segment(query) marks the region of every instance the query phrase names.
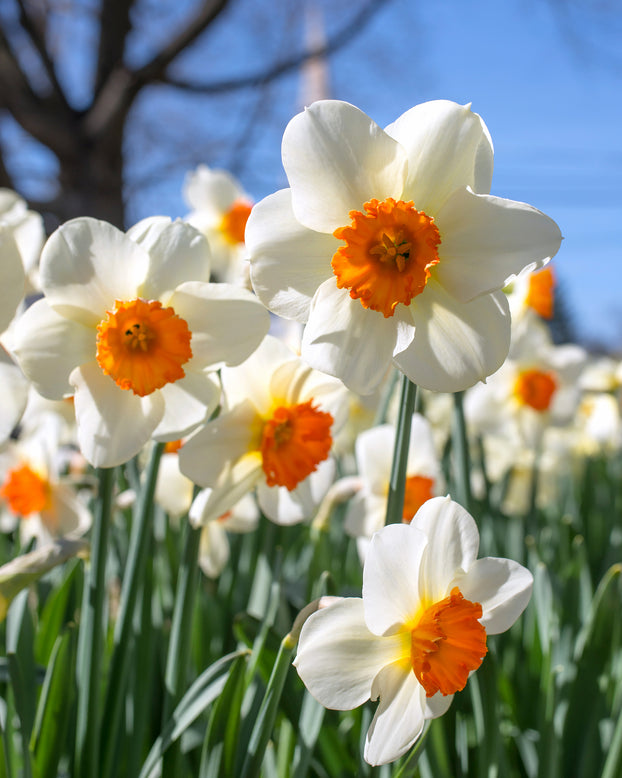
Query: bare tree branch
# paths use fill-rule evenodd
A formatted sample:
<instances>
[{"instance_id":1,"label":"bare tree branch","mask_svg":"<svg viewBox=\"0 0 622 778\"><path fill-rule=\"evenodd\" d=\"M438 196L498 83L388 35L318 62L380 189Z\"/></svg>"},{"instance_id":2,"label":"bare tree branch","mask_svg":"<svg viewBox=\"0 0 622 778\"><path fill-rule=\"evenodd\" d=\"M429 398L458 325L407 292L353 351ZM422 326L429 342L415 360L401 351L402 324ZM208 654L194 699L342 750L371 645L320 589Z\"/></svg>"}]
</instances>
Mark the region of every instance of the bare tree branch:
<instances>
[{"instance_id":1,"label":"bare tree branch","mask_svg":"<svg viewBox=\"0 0 622 778\"><path fill-rule=\"evenodd\" d=\"M23 0L17 0L20 11L19 20L22 27L29 37L38 54L52 87L53 94L62 109L68 112L71 110L68 104L63 90L57 78L55 68L47 49L45 38L45 33L35 19L28 11Z\"/></svg>"},{"instance_id":2,"label":"bare tree branch","mask_svg":"<svg viewBox=\"0 0 622 778\"><path fill-rule=\"evenodd\" d=\"M325 44L307 50L296 54L271 66L265 70L239 77L203 84L173 77L167 75L159 80L170 86L189 92L197 94L215 94L234 91L263 85L275 80L300 67L311 59L332 55L349 43L361 30L390 0L369 0L354 17L341 30L329 37Z\"/></svg>"},{"instance_id":3,"label":"bare tree branch","mask_svg":"<svg viewBox=\"0 0 622 778\"><path fill-rule=\"evenodd\" d=\"M94 93L98 94L114 69L122 64L125 48L126 39L131 29L131 23L130 14L136 0L106 0L102 4L97 66Z\"/></svg>"}]
</instances>

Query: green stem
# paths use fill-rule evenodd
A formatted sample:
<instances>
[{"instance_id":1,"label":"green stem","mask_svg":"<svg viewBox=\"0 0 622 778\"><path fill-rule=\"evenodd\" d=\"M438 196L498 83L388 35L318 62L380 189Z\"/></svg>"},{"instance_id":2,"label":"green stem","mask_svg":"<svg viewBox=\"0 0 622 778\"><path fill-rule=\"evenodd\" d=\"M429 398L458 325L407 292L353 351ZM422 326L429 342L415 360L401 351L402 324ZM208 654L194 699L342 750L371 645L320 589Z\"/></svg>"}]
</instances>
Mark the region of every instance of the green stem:
<instances>
[{"instance_id":1,"label":"green stem","mask_svg":"<svg viewBox=\"0 0 622 778\"><path fill-rule=\"evenodd\" d=\"M291 663L296 641L288 634L281 642L279 649L257 717L250 738L247 751L239 778L251 778L259 775L266 748L272 732L285 682Z\"/></svg>"},{"instance_id":2,"label":"green stem","mask_svg":"<svg viewBox=\"0 0 622 778\"><path fill-rule=\"evenodd\" d=\"M400 401L391 474L390 479L386 516L386 524L395 523L401 523L403 511L407 464L413 413L416 401L417 387L403 374Z\"/></svg>"},{"instance_id":3,"label":"green stem","mask_svg":"<svg viewBox=\"0 0 622 778\"><path fill-rule=\"evenodd\" d=\"M468 511L471 510L472 499L470 481L470 466L469 447L463 405L463 392L456 392L454 396L454 411L452 419L452 455L454 475L454 492L452 497Z\"/></svg>"},{"instance_id":4,"label":"green stem","mask_svg":"<svg viewBox=\"0 0 622 778\"><path fill-rule=\"evenodd\" d=\"M101 665L103 642L103 616L106 587L105 577L108 540L112 509L115 478L115 468L99 469L99 490L91 537L91 554L85 582L78 643L77 672L77 704L76 745L74 774L86 778L97 774L99 767L99 744Z\"/></svg>"},{"instance_id":5,"label":"green stem","mask_svg":"<svg viewBox=\"0 0 622 778\"><path fill-rule=\"evenodd\" d=\"M103 762L101 773L102 778L107 778L115 773L117 766L117 748L125 697L129 667L129 661L132 655L132 622L145 565L146 557L150 546L149 539L153 514L153 499L159 466L164 447L164 443L155 443L152 449L137 507L136 515L133 522L124 578L121 592L119 609L113 640L113 653L110 668L109 683L104 716L106 726L102 731L102 754Z\"/></svg>"},{"instance_id":6,"label":"green stem","mask_svg":"<svg viewBox=\"0 0 622 778\"><path fill-rule=\"evenodd\" d=\"M184 543L181 563L179 569L165 675L165 692L162 719L163 725L167 722L180 699L183 688L189 655L193 609L199 574L198 558L201 532L201 528L193 528L187 520L184 527ZM179 746L175 744L164 754L162 775L178 775Z\"/></svg>"}]
</instances>

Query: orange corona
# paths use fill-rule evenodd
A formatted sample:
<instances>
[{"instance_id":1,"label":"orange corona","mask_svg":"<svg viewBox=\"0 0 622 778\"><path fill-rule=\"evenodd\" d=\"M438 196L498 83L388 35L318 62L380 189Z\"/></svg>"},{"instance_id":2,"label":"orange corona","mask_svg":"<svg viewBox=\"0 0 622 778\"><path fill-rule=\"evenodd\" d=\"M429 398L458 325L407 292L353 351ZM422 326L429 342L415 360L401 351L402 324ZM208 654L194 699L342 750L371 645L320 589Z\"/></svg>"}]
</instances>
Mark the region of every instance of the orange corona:
<instances>
[{"instance_id":1,"label":"orange corona","mask_svg":"<svg viewBox=\"0 0 622 778\"><path fill-rule=\"evenodd\" d=\"M551 404L553 396L557 388L557 383L553 374L535 369L521 371L516 380L514 386L514 395L522 405L526 405L539 412L543 412L548 410Z\"/></svg>"},{"instance_id":2,"label":"orange corona","mask_svg":"<svg viewBox=\"0 0 622 778\"><path fill-rule=\"evenodd\" d=\"M450 695L465 688L469 673L479 668L487 651L485 629L479 621L482 615L482 605L465 599L458 587L454 587L449 596L425 609L411 632L411 647L410 656L413 671L429 697L440 691L442 695Z\"/></svg>"},{"instance_id":3,"label":"orange corona","mask_svg":"<svg viewBox=\"0 0 622 778\"><path fill-rule=\"evenodd\" d=\"M526 304L542 317L548 319L552 319L554 310L554 300L555 278L552 269L548 266L539 271L534 273L529 276L529 285L526 300Z\"/></svg>"},{"instance_id":4,"label":"orange corona","mask_svg":"<svg viewBox=\"0 0 622 778\"><path fill-rule=\"evenodd\" d=\"M365 213L358 211L350 211L351 225L339 228L332 234L346 243L334 253L331 264L339 288L348 288L352 299L359 299L363 307L380 312L387 318L394 315L397 304L409 305L412 299L423 291L430 276L430 268L439 262L437 249L441 241L440 234L432 218L416 210L412 201L406 202L388 198L382 202L373 199L363 205Z\"/></svg>"},{"instance_id":5,"label":"orange corona","mask_svg":"<svg viewBox=\"0 0 622 778\"><path fill-rule=\"evenodd\" d=\"M406 478L402 521L409 524L421 506L425 502L433 497L434 479L424 476L413 475Z\"/></svg>"},{"instance_id":6,"label":"orange corona","mask_svg":"<svg viewBox=\"0 0 622 778\"><path fill-rule=\"evenodd\" d=\"M106 312L106 318L97 326L97 361L104 373L112 377L122 389L131 390L137 395L145 396L169 383L175 382L186 375L182 367L191 357L191 333L185 320L179 317L171 307L164 308L160 302L137 299L129 302L115 301L115 310Z\"/></svg>"},{"instance_id":7,"label":"orange corona","mask_svg":"<svg viewBox=\"0 0 622 778\"><path fill-rule=\"evenodd\" d=\"M226 242L232 245L240 244L244 242L245 236L245 229L252 207L249 203L243 200L238 200L233 203L230 209L223 217L220 227L221 232Z\"/></svg>"},{"instance_id":8,"label":"orange corona","mask_svg":"<svg viewBox=\"0 0 622 778\"><path fill-rule=\"evenodd\" d=\"M331 414L319 410L309 401L304 403L288 407L284 406L277 408L270 419L263 426L261 444L262 467L266 477L268 486L283 486L291 491L309 475L317 469L318 464L327 458L332 444L331 430L333 421Z\"/></svg>"},{"instance_id":9,"label":"orange corona","mask_svg":"<svg viewBox=\"0 0 622 778\"><path fill-rule=\"evenodd\" d=\"M48 481L25 464L8 471L4 484L0 488L0 497L5 499L12 514L26 518L32 514L40 512L50 505L50 485Z\"/></svg>"}]
</instances>

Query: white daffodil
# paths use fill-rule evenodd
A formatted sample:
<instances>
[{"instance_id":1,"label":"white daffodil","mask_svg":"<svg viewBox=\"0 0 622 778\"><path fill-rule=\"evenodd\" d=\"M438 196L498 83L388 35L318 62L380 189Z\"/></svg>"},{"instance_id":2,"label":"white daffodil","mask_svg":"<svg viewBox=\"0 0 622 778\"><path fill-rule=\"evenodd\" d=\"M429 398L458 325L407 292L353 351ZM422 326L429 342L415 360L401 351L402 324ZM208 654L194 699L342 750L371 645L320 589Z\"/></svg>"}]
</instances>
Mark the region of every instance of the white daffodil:
<instances>
[{"instance_id":1,"label":"white daffodil","mask_svg":"<svg viewBox=\"0 0 622 778\"><path fill-rule=\"evenodd\" d=\"M358 436L355 446L357 468L364 485L349 503L345 521L345 531L356 538L371 538L374 533L384 526L395 438L395 428L391 425L381 425L363 432ZM434 446L432 431L427 421L419 414L413 415L407 462L403 515L403 522L410 522L425 501L444 492L445 488L440 466Z\"/></svg>"},{"instance_id":2,"label":"white daffodil","mask_svg":"<svg viewBox=\"0 0 622 778\"><path fill-rule=\"evenodd\" d=\"M244 495L228 510L218 517L214 517L211 508L210 501L212 490L207 489L200 491L194 500L190 509L189 518L194 527L202 527L199 545L199 565L203 573L209 578L218 578L230 558L230 548L228 536L228 532L237 533L248 533L256 529L259 519L259 510L255 499L249 494Z\"/></svg>"},{"instance_id":3,"label":"white daffodil","mask_svg":"<svg viewBox=\"0 0 622 778\"><path fill-rule=\"evenodd\" d=\"M363 394L372 392L392 362L415 383L436 391L461 391L494 372L508 355L510 319L507 297L499 290L526 266L537 267L557 252L562 237L554 221L529 205L489 195L493 164L492 141L482 119L467 107L443 100L416 105L384 130L360 110L347 103L329 100L317 102L291 120L283 136L282 158L290 186L262 200L254 207L245 230L254 290L271 311L305 323L301 355L312 366L342 379L347 386Z\"/></svg>"},{"instance_id":4,"label":"white daffodil","mask_svg":"<svg viewBox=\"0 0 622 778\"><path fill-rule=\"evenodd\" d=\"M199 165L196 170L186 175L183 191L184 199L193 210L184 219L194 226L206 236L211 247L213 272L216 280L245 285L249 282L244 238L246 224L251 211L252 201L232 175L225 170L211 169L205 165Z\"/></svg>"},{"instance_id":5,"label":"white daffodil","mask_svg":"<svg viewBox=\"0 0 622 778\"><path fill-rule=\"evenodd\" d=\"M198 484L211 490L203 512L203 521L223 515L245 494L256 487L259 504L264 514L277 523L289 524L308 519L332 483L335 463L330 456L334 431L342 424L347 393L340 381L311 369L278 340L268 335L254 353L241 366L223 369L221 374L227 409L191 436L179 451L181 471Z\"/></svg>"},{"instance_id":6,"label":"white daffodil","mask_svg":"<svg viewBox=\"0 0 622 778\"><path fill-rule=\"evenodd\" d=\"M0 227L8 229L15 241L27 279L27 291L31 292L39 289L38 280L38 264L42 247L45 239L45 231L41 215L34 211L29 210L25 201L14 191L4 188L0 188ZM4 288L0 294L5 293Z\"/></svg>"},{"instance_id":7,"label":"white daffodil","mask_svg":"<svg viewBox=\"0 0 622 778\"><path fill-rule=\"evenodd\" d=\"M512 317L514 322L524 316L535 315L543 319L549 320L553 319L554 309L556 280L551 264L536 271L529 270L518 275L504 290L508 297Z\"/></svg>"},{"instance_id":8,"label":"white daffodil","mask_svg":"<svg viewBox=\"0 0 622 778\"><path fill-rule=\"evenodd\" d=\"M311 615L302 627L295 666L307 689L324 706L341 710L353 709L369 699L380 701L366 738L365 759L374 765L392 762L411 748L421 734L426 719L436 718L447 710L455 693L465 687L469 674L479 667L487 651L487 636L508 630L529 602L533 579L529 571L511 560L489 557L477 559L479 536L474 520L465 510L448 498L437 497L425 503L409 525L387 525L373 536L364 566L362 598L345 598Z\"/></svg>"},{"instance_id":9,"label":"white daffodil","mask_svg":"<svg viewBox=\"0 0 622 778\"><path fill-rule=\"evenodd\" d=\"M95 466L108 467L120 464L136 454L151 437L165 441L183 437L208 417L219 401L219 388L210 373L224 364L237 364L246 358L259 343L270 325L267 312L249 291L230 285L206 283L209 275L209 249L206 240L192 225L158 216L138 223L126 235L105 222L89 218L74 219L59 228L47 241L41 258L41 285L46 297L32 305L20 319L15 331L15 352L23 369L42 395L55 400L74 393L79 445L86 459Z\"/></svg>"},{"instance_id":10,"label":"white daffodil","mask_svg":"<svg viewBox=\"0 0 622 778\"><path fill-rule=\"evenodd\" d=\"M523 319L513 332L513 341L507 361L485 384L472 387L465 396L465 412L472 428L480 433L516 436L529 446L536 446L546 426L552 424L564 425L570 422L576 410L580 397L578 380L587 358L585 350L574 344L555 346L545 325L536 319L529 317Z\"/></svg>"},{"instance_id":11,"label":"white daffodil","mask_svg":"<svg viewBox=\"0 0 622 778\"><path fill-rule=\"evenodd\" d=\"M22 438L18 441L9 443L0 454L0 529L5 532L19 528L22 544L26 543L32 538L36 538L39 545L43 545L63 535L84 533L91 525L91 515L85 502L78 493L70 477L59 475L59 467L64 463L58 447L57 426L51 418L42 423L36 434Z\"/></svg>"}]
</instances>

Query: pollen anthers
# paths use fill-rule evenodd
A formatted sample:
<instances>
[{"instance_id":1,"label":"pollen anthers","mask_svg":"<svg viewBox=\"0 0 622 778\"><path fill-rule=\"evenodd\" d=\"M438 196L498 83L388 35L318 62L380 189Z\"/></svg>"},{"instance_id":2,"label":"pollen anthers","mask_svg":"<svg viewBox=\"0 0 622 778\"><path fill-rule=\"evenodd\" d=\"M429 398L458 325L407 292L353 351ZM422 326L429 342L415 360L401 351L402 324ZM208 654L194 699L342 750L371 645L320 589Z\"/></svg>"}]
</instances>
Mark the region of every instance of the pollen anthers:
<instances>
[{"instance_id":1,"label":"pollen anthers","mask_svg":"<svg viewBox=\"0 0 622 778\"><path fill-rule=\"evenodd\" d=\"M0 488L0 497L6 501L10 510L14 515L26 518L35 513L39 513L50 505L51 488L48 480L34 470L28 464L23 464L8 471L4 482Z\"/></svg>"},{"instance_id":2,"label":"pollen anthers","mask_svg":"<svg viewBox=\"0 0 622 778\"><path fill-rule=\"evenodd\" d=\"M348 288L353 299L359 299L364 307L381 312L387 318L394 315L395 307L400 303L408 306L413 298L422 292L430 276L430 268L439 262L437 248L441 241L439 230L431 217L415 208L413 201L406 202L388 198L381 202L374 198L363 205L364 211L350 211L351 224L337 229L333 235L347 244L339 248L332 258L332 267L339 288Z\"/></svg>"},{"instance_id":3,"label":"pollen anthers","mask_svg":"<svg viewBox=\"0 0 622 778\"><path fill-rule=\"evenodd\" d=\"M277 407L267 421L263 425L260 448L262 459L262 467L265 474L268 486L283 486L291 491L308 476L317 469L318 464L328 457L332 443L331 431L333 419L330 413L321 411L310 401L295 405Z\"/></svg>"},{"instance_id":4,"label":"pollen anthers","mask_svg":"<svg viewBox=\"0 0 622 778\"><path fill-rule=\"evenodd\" d=\"M139 298L131 301L116 301L114 310L106 312L106 316L97 327L97 361L104 373L112 377L122 389L131 390L137 395L145 396L169 383L175 382L186 375L182 367L192 356L191 343L191 333L185 320L178 316L172 307L165 308L159 301L147 301Z\"/></svg>"},{"instance_id":5,"label":"pollen anthers","mask_svg":"<svg viewBox=\"0 0 622 778\"><path fill-rule=\"evenodd\" d=\"M448 596L423 610L411 631L410 659L413 671L429 698L440 691L444 695L451 695L465 687L470 672L479 668L487 651L486 642L486 630L479 620L482 615L482 604L465 600L458 587L454 587Z\"/></svg>"},{"instance_id":6,"label":"pollen anthers","mask_svg":"<svg viewBox=\"0 0 622 778\"><path fill-rule=\"evenodd\" d=\"M520 372L514 383L514 395L520 404L526 405L539 412L543 412L548 410L550 406L557 387L557 382L553 373L535 369L528 369Z\"/></svg>"}]
</instances>

